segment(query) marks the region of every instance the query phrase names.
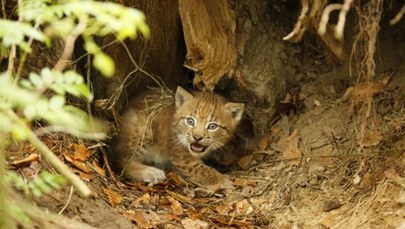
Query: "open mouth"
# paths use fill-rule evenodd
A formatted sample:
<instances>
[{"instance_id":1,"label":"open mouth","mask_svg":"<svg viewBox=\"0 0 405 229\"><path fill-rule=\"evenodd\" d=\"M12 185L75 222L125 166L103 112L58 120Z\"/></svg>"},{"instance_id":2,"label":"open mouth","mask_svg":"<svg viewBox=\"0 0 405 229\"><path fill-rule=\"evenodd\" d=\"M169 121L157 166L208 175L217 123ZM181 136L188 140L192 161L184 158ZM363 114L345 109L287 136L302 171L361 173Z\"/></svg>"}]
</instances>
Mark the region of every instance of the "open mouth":
<instances>
[{"instance_id":1,"label":"open mouth","mask_svg":"<svg viewBox=\"0 0 405 229\"><path fill-rule=\"evenodd\" d=\"M199 153L203 153L206 149L207 147L198 143L191 143L190 145L190 149L194 152Z\"/></svg>"}]
</instances>

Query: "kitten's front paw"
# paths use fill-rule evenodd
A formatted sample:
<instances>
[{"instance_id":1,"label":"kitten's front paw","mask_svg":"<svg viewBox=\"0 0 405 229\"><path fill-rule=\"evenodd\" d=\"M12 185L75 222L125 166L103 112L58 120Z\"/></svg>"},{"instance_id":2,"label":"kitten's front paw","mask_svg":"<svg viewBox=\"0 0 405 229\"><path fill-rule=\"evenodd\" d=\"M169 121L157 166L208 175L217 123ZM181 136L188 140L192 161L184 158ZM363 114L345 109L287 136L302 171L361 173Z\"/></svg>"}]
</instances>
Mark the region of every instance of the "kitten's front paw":
<instances>
[{"instance_id":1,"label":"kitten's front paw","mask_svg":"<svg viewBox=\"0 0 405 229\"><path fill-rule=\"evenodd\" d=\"M223 176L221 180L218 180L218 182L214 184L207 185L206 187L209 191L214 192L218 190L224 189L228 191L234 190L235 188L232 181L230 180L228 176Z\"/></svg>"},{"instance_id":2,"label":"kitten's front paw","mask_svg":"<svg viewBox=\"0 0 405 229\"><path fill-rule=\"evenodd\" d=\"M155 184L161 181L166 179L166 176L163 170L158 169L153 167L145 167L141 172L141 179L145 182L153 184Z\"/></svg>"}]
</instances>

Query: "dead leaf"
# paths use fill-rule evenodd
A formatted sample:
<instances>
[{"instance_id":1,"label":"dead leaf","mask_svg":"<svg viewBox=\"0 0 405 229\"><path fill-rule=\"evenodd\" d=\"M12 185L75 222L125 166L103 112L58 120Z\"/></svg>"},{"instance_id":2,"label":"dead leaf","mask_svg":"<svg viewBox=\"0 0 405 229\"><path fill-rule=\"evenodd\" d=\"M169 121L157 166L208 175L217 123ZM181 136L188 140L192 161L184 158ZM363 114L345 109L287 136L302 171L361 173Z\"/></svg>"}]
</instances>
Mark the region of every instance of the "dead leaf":
<instances>
[{"instance_id":1,"label":"dead leaf","mask_svg":"<svg viewBox=\"0 0 405 229\"><path fill-rule=\"evenodd\" d=\"M335 165L333 154L334 150L334 146L333 146L329 144L319 149L322 151L319 154L320 157L315 157L310 160L314 163L316 163L317 166L321 166L326 167Z\"/></svg>"},{"instance_id":2,"label":"dead leaf","mask_svg":"<svg viewBox=\"0 0 405 229\"><path fill-rule=\"evenodd\" d=\"M266 201L265 199L257 198L250 198L250 202L254 205L256 206L260 206L266 202Z\"/></svg>"},{"instance_id":3,"label":"dead leaf","mask_svg":"<svg viewBox=\"0 0 405 229\"><path fill-rule=\"evenodd\" d=\"M173 172L169 172L167 175L167 177L174 181L177 185L181 186L185 186L186 184L185 180L180 176L177 174Z\"/></svg>"},{"instance_id":4,"label":"dead leaf","mask_svg":"<svg viewBox=\"0 0 405 229\"><path fill-rule=\"evenodd\" d=\"M270 136L266 135L264 136L259 139L258 146L258 151L265 151L267 149L269 141L269 137Z\"/></svg>"},{"instance_id":5,"label":"dead leaf","mask_svg":"<svg viewBox=\"0 0 405 229\"><path fill-rule=\"evenodd\" d=\"M358 104L371 102L374 96L379 93L384 91L383 90L385 86L386 86L390 79L390 77L386 75L383 79L369 82L363 82L359 83L355 86L347 88L346 92L345 93L342 97L342 101L347 101L348 99L352 101L354 106Z\"/></svg>"},{"instance_id":6,"label":"dead leaf","mask_svg":"<svg viewBox=\"0 0 405 229\"><path fill-rule=\"evenodd\" d=\"M31 154L37 151L36 147L30 144L27 146L26 147L26 151Z\"/></svg>"},{"instance_id":7,"label":"dead leaf","mask_svg":"<svg viewBox=\"0 0 405 229\"><path fill-rule=\"evenodd\" d=\"M298 131L296 128L291 135L284 139L282 139L278 142L277 143L272 145L273 149L274 149L283 153L283 156L285 160L289 160L288 164L295 165L299 165L302 157L301 151L298 148Z\"/></svg>"},{"instance_id":8,"label":"dead leaf","mask_svg":"<svg viewBox=\"0 0 405 229\"><path fill-rule=\"evenodd\" d=\"M88 182L95 177L87 173L79 172L79 175L81 179Z\"/></svg>"},{"instance_id":9,"label":"dead leaf","mask_svg":"<svg viewBox=\"0 0 405 229\"><path fill-rule=\"evenodd\" d=\"M363 136L363 137L359 142L360 146L362 147L366 147L375 146L379 144L383 138L383 136L380 132L376 131L371 131L367 133Z\"/></svg>"},{"instance_id":10,"label":"dead leaf","mask_svg":"<svg viewBox=\"0 0 405 229\"><path fill-rule=\"evenodd\" d=\"M136 211L128 210L130 211L125 211L123 214L125 217L135 222L139 228L153 228L153 225L151 224L147 214L143 211Z\"/></svg>"},{"instance_id":11,"label":"dead leaf","mask_svg":"<svg viewBox=\"0 0 405 229\"><path fill-rule=\"evenodd\" d=\"M209 224L206 222L198 219L186 218L181 220L182 226L186 229L207 229L209 228Z\"/></svg>"},{"instance_id":12,"label":"dead leaf","mask_svg":"<svg viewBox=\"0 0 405 229\"><path fill-rule=\"evenodd\" d=\"M216 212L222 215L227 215L233 212L234 210L234 204L231 202L227 202L229 203L226 203L222 205L216 206L215 209Z\"/></svg>"},{"instance_id":13,"label":"dead leaf","mask_svg":"<svg viewBox=\"0 0 405 229\"><path fill-rule=\"evenodd\" d=\"M169 195L178 200L184 203L191 204L195 203L195 202L192 197L185 196L175 192L168 190L166 190Z\"/></svg>"},{"instance_id":14,"label":"dead leaf","mask_svg":"<svg viewBox=\"0 0 405 229\"><path fill-rule=\"evenodd\" d=\"M38 175L42 168L43 167L42 164L37 161L32 161L29 166L21 168L21 172L25 179L30 180L34 179Z\"/></svg>"},{"instance_id":15,"label":"dead leaf","mask_svg":"<svg viewBox=\"0 0 405 229\"><path fill-rule=\"evenodd\" d=\"M140 197L136 200L134 201L134 205L149 205L151 201L151 197L149 193L146 193Z\"/></svg>"},{"instance_id":16,"label":"dead leaf","mask_svg":"<svg viewBox=\"0 0 405 229\"><path fill-rule=\"evenodd\" d=\"M240 167L244 170L246 170L250 168L252 163L253 157L254 157L253 154L249 154L249 155L242 157L237 161L239 162L237 162Z\"/></svg>"},{"instance_id":17,"label":"dead leaf","mask_svg":"<svg viewBox=\"0 0 405 229\"><path fill-rule=\"evenodd\" d=\"M159 215L155 212L153 211L149 211L148 213L148 217L152 225L160 225L166 223L166 222L160 214Z\"/></svg>"},{"instance_id":18,"label":"dead leaf","mask_svg":"<svg viewBox=\"0 0 405 229\"><path fill-rule=\"evenodd\" d=\"M162 215L158 214L153 211L135 210L137 211L130 210L126 211L119 209L118 208L118 212L123 215L130 220L135 222L139 228L161 228L158 226L168 222L167 221L166 218Z\"/></svg>"},{"instance_id":19,"label":"dead leaf","mask_svg":"<svg viewBox=\"0 0 405 229\"><path fill-rule=\"evenodd\" d=\"M137 189L138 189L144 192L148 192L157 193L162 192L157 185L151 186L145 185L142 183L136 183L135 185L134 183L134 188Z\"/></svg>"},{"instance_id":20,"label":"dead leaf","mask_svg":"<svg viewBox=\"0 0 405 229\"><path fill-rule=\"evenodd\" d=\"M243 187L248 186L253 186L253 187L257 186L257 181L249 179L237 178L235 178L234 182L233 182L235 186Z\"/></svg>"},{"instance_id":21,"label":"dead leaf","mask_svg":"<svg viewBox=\"0 0 405 229\"><path fill-rule=\"evenodd\" d=\"M245 199L241 201L236 203L235 208L237 216L238 215L248 215L252 213L253 213L253 208L249 202Z\"/></svg>"},{"instance_id":22,"label":"dead leaf","mask_svg":"<svg viewBox=\"0 0 405 229\"><path fill-rule=\"evenodd\" d=\"M327 200L323 202L322 211L325 212L329 212L336 209L340 208L343 205L337 200Z\"/></svg>"},{"instance_id":23,"label":"dead leaf","mask_svg":"<svg viewBox=\"0 0 405 229\"><path fill-rule=\"evenodd\" d=\"M81 170L86 173L90 173L91 170L90 169L86 164L86 163L80 160L77 160L69 156L69 155L65 153L63 154L65 158L65 159L75 166L77 168Z\"/></svg>"},{"instance_id":24,"label":"dead leaf","mask_svg":"<svg viewBox=\"0 0 405 229\"><path fill-rule=\"evenodd\" d=\"M241 190L240 194L244 196L250 196L254 194L256 190L257 189L251 186L246 186Z\"/></svg>"},{"instance_id":25,"label":"dead leaf","mask_svg":"<svg viewBox=\"0 0 405 229\"><path fill-rule=\"evenodd\" d=\"M236 226L238 228L251 229L255 228L249 223L241 221L233 220L229 222L229 220L225 218L221 217L210 217L210 219L213 223L214 222L229 226L228 227L228 228L232 226Z\"/></svg>"},{"instance_id":26,"label":"dead leaf","mask_svg":"<svg viewBox=\"0 0 405 229\"><path fill-rule=\"evenodd\" d=\"M396 172L395 168L392 167L384 171L384 176L388 179L392 181L398 185L404 188L405 188L405 178L401 177L397 171Z\"/></svg>"},{"instance_id":27,"label":"dead leaf","mask_svg":"<svg viewBox=\"0 0 405 229\"><path fill-rule=\"evenodd\" d=\"M122 202L122 196L118 193L114 191L109 188L102 188L104 192L107 196L111 205L111 206L115 207Z\"/></svg>"},{"instance_id":28,"label":"dead leaf","mask_svg":"<svg viewBox=\"0 0 405 229\"><path fill-rule=\"evenodd\" d=\"M69 153L70 151L70 156L74 159L80 161L85 161L91 156L91 152L84 146L79 144L70 144L68 147Z\"/></svg>"},{"instance_id":29,"label":"dead leaf","mask_svg":"<svg viewBox=\"0 0 405 229\"><path fill-rule=\"evenodd\" d=\"M180 202L173 198L174 197L168 196L167 199L170 203L170 208L174 211L172 212L176 215L180 215L183 214L183 208Z\"/></svg>"},{"instance_id":30,"label":"dead leaf","mask_svg":"<svg viewBox=\"0 0 405 229\"><path fill-rule=\"evenodd\" d=\"M214 214L214 212L212 208L210 207L205 207L201 208L200 212L203 214Z\"/></svg>"},{"instance_id":31,"label":"dead leaf","mask_svg":"<svg viewBox=\"0 0 405 229\"><path fill-rule=\"evenodd\" d=\"M167 221L178 221L181 219L176 215L172 214L168 213L169 214L165 214L161 215L162 219L162 220Z\"/></svg>"},{"instance_id":32,"label":"dead leaf","mask_svg":"<svg viewBox=\"0 0 405 229\"><path fill-rule=\"evenodd\" d=\"M40 158L38 154L34 153L30 154L26 157L20 160L16 160L10 163L13 165L17 167L23 167L28 166L31 162L35 161L39 161Z\"/></svg>"},{"instance_id":33,"label":"dead leaf","mask_svg":"<svg viewBox=\"0 0 405 229\"><path fill-rule=\"evenodd\" d=\"M94 170L99 174L104 177L106 176L106 173L105 169L101 168L101 166L94 160L93 159L92 163Z\"/></svg>"},{"instance_id":34,"label":"dead leaf","mask_svg":"<svg viewBox=\"0 0 405 229\"><path fill-rule=\"evenodd\" d=\"M364 174L361 180L360 184L360 188L367 189L365 188L370 188L375 183L374 176L369 172L368 172Z\"/></svg>"}]
</instances>

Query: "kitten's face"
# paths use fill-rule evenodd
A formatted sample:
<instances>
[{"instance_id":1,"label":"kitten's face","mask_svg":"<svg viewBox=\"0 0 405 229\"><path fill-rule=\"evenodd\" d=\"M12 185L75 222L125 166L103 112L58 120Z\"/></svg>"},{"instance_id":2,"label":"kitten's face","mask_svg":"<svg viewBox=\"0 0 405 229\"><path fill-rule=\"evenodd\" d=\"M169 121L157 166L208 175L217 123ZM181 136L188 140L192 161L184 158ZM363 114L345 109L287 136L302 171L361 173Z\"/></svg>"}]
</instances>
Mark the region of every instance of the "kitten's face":
<instances>
[{"instance_id":1,"label":"kitten's face","mask_svg":"<svg viewBox=\"0 0 405 229\"><path fill-rule=\"evenodd\" d=\"M244 109L244 103L239 103L227 102L221 97L212 93L206 92L201 92L194 95L190 94L182 88L178 87L175 100L176 102L176 110L174 127L177 139L183 145L188 148L189 152L195 157L200 158L211 152L224 146L227 142L234 134L235 129L241 119Z\"/></svg>"}]
</instances>

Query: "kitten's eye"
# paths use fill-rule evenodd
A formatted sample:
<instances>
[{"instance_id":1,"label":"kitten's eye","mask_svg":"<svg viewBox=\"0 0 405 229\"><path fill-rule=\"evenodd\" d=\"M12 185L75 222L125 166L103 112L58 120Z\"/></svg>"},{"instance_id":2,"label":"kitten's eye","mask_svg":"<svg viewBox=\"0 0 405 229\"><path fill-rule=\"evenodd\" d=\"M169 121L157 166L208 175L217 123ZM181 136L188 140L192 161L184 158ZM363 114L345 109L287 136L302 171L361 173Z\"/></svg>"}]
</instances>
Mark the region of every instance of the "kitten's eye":
<instances>
[{"instance_id":1,"label":"kitten's eye","mask_svg":"<svg viewBox=\"0 0 405 229\"><path fill-rule=\"evenodd\" d=\"M186 124L189 126L193 127L195 124L195 122L193 118L189 117L185 119Z\"/></svg>"},{"instance_id":2,"label":"kitten's eye","mask_svg":"<svg viewBox=\"0 0 405 229\"><path fill-rule=\"evenodd\" d=\"M218 125L215 123L210 123L209 125L208 123L207 129L210 130L214 130L218 129Z\"/></svg>"}]
</instances>

